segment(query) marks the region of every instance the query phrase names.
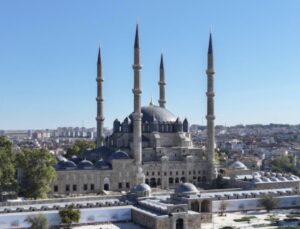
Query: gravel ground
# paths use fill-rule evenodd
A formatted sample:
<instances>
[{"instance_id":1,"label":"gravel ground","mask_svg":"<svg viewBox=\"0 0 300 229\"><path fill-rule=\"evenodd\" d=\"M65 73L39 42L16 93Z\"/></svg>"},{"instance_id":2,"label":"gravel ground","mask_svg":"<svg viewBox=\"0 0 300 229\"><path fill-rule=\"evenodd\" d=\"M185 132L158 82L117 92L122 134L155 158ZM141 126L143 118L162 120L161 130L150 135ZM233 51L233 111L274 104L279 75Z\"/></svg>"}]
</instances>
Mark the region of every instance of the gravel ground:
<instances>
[{"instance_id":1,"label":"gravel ground","mask_svg":"<svg viewBox=\"0 0 300 229\"><path fill-rule=\"evenodd\" d=\"M274 214L276 218L282 219L286 218L286 215L293 210L289 209L290 210L285 210L279 209L281 210L275 210L269 213L265 211L250 211L245 213L237 212L230 213L226 213L226 216L219 216L218 214L214 214L213 219L213 223L206 224L202 224L202 229L217 229L221 228L225 226L233 226L240 229L253 229L253 224L267 224L271 222L266 220L265 220L269 215L273 215ZM245 216L255 216L256 218L251 220L250 223L244 222L235 222L234 220ZM277 227L263 227L263 229L268 229L275 228ZM295 211L299 211L299 208L298 210L294 210Z\"/></svg>"}]
</instances>

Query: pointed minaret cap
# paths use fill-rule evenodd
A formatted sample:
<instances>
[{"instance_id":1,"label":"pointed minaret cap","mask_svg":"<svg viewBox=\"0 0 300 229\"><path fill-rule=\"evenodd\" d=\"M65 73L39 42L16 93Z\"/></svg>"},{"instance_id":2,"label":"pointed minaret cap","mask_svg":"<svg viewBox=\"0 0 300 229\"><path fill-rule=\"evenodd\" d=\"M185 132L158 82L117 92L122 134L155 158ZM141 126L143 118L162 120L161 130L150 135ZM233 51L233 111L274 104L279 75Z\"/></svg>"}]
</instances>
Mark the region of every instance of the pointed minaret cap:
<instances>
[{"instance_id":1,"label":"pointed minaret cap","mask_svg":"<svg viewBox=\"0 0 300 229\"><path fill-rule=\"evenodd\" d=\"M164 69L163 57L163 53L161 53L160 67L160 69Z\"/></svg>"},{"instance_id":2,"label":"pointed minaret cap","mask_svg":"<svg viewBox=\"0 0 300 229\"><path fill-rule=\"evenodd\" d=\"M101 50L99 45L98 55L97 64L101 64Z\"/></svg>"},{"instance_id":3,"label":"pointed minaret cap","mask_svg":"<svg viewBox=\"0 0 300 229\"><path fill-rule=\"evenodd\" d=\"M213 50L212 39L212 34L210 31L209 41L208 54L213 54Z\"/></svg>"},{"instance_id":4,"label":"pointed minaret cap","mask_svg":"<svg viewBox=\"0 0 300 229\"><path fill-rule=\"evenodd\" d=\"M139 48L139 35L138 28L138 24L136 24L136 30L135 39L134 48Z\"/></svg>"},{"instance_id":5,"label":"pointed minaret cap","mask_svg":"<svg viewBox=\"0 0 300 229\"><path fill-rule=\"evenodd\" d=\"M149 105L149 106L153 106L154 104L153 103L153 99L151 95L151 99Z\"/></svg>"}]
</instances>

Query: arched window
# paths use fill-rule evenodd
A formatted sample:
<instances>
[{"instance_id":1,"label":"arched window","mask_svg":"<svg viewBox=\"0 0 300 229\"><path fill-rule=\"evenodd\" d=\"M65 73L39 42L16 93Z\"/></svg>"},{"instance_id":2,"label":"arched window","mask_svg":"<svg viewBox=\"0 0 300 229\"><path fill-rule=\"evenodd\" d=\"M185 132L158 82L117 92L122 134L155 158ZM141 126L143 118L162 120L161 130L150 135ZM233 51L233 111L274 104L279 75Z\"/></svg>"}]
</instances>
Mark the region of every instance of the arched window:
<instances>
[{"instance_id":1,"label":"arched window","mask_svg":"<svg viewBox=\"0 0 300 229\"><path fill-rule=\"evenodd\" d=\"M210 205L209 207L210 204L208 200L204 200L203 202L202 200L201 207L201 212L209 212L210 210L209 211Z\"/></svg>"},{"instance_id":2,"label":"arched window","mask_svg":"<svg viewBox=\"0 0 300 229\"><path fill-rule=\"evenodd\" d=\"M145 183L149 185L149 180L148 177L145 181Z\"/></svg>"},{"instance_id":3,"label":"arched window","mask_svg":"<svg viewBox=\"0 0 300 229\"><path fill-rule=\"evenodd\" d=\"M201 176L198 177L198 182L201 182Z\"/></svg>"},{"instance_id":4,"label":"arched window","mask_svg":"<svg viewBox=\"0 0 300 229\"><path fill-rule=\"evenodd\" d=\"M198 201L195 201L191 203L191 210L197 212L199 212L200 208L199 210L199 205Z\"/></svg>"},{"instance_id":5,"label":"arched window","mask_svg":"<svg viewBox=\"0 0 300 229\"><path fill-rule=\"evenodd\" d=\"M179 177L175 178L175 182L176 184L179 183L179 178L177 178Z\"/></svg>"},{"instance_id":6,"label":"arched window","mask_svg":"<svg viewBox=\"0 0 300 229\"><path fill-rule=\"evenodd\" d=\"M186 180L185 177L181 177L180 180L181 182L185 183Z\"/></svg>"},{"instance_id":7,"label":"arched window","mask_svg":"<svg viewBox=\"0 0 300 229\"><path fill-rule=\"evenodd\" d=\"M172 177L170 177L169 180L169 184L173 184L173 182L174 182Z\"/></svg>"},{"instance_id":8,"label":"arched window","mask_svg":"<svg viewBox=\"0 0 300 229\"><path fill-rule=\"evenodd\" d=\"M183 219L177 219L176 222L176 229L184 229L184 223Z\"/></svg>"}]
</instances>

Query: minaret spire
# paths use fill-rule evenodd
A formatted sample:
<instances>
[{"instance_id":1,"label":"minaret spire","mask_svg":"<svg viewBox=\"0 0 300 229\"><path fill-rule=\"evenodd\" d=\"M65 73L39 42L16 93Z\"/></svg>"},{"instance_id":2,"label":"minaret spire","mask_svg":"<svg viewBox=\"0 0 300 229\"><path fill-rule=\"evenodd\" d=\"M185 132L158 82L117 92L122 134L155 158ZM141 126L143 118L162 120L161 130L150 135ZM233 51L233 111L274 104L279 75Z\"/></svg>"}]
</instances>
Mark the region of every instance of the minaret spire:
<instances>
[{"instance_id":1,"label":"minaret spire","mask_svg":"<svg viewBox=\"0 0 300 229\"><path fill-rule=\"evenodd\" d=\"M141 122L142 118L141 107L141 82L141 76L140 72L142 67L140 63L140 53L139 34L138 25L137 23L136 28L134 47L134 63L132 67L133 67L134 73L134 86L132 91L134 96L134 110L132 115L133 119L133 154L135 159L136 165L140 166L142 162L142 143Z\"/></svg>"},{"instance_id":2,"label":"minaret spire","mask_svg":"<svg viewBox=\"0 0 300 229\"><path fill-rule=\"evenodd\" d=\"M99 147L103 146L104 142L104 136L103 132L104 124L103 105L103 94L102 85L103 81L102 72L102 68L101 53L100 46L98 51L97 68L97 79L96 77L97 85L97 99L96 97L97 105L97 115L96 119L97 123L97 138L96 142L98 148Z\"/></svg>"},{"instance_id":3,"label":"minaret spire","mask_svg":"<svg viewBox=\"0 0 300 229\"><path fill-rule=\"evenodd\" d=\"M207 113L206 117L207 121L207 151L208 159L211 165L210 178L211 180L215 178L216 178L217 174L215 166L215 133L215 129L214 122L215 118L214 111L214 95L215 97L214 88L214 73L213 53L212 34L210 33L208 49L207 60L207 68L206 72L207 76L207 90L206 94L207 98Z\"/></svg>"},{"instance_id":4,"label":"minaret spire","mask_svg":"<svg viewBox=\"0 0 300 229\"><path fill-rule=\"evenodd\" d=\"M166 101L165 98L165 85L166 85L165 81L164 66L163 57L163 53L161 53L160 68L160 79L158 83L159 85L159 99L158 103L159 101L159 106L163 108L165 108Z\"/></svg>"}]
</instances>

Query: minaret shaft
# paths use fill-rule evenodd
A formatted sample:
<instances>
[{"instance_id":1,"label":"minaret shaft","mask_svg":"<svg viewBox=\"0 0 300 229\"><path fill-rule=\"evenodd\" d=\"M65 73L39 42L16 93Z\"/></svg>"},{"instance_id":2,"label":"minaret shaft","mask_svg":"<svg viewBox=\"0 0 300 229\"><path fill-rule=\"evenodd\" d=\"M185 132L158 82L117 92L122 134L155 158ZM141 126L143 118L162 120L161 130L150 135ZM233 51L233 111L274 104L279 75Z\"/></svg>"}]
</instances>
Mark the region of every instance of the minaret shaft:
<instances>
[{"instance_id":1,"label":"minaret shaft","mask_svg":"<svg viewBox=\"0 0 300 229\"><path fill-rule=\"evenodd\" d=\"M97 105L97 115L96 119L97 123L97 137L96 141L97 147L100 147L104 145L104 134L103 130L104 126L103 104L104 101L103 96L102 83L103 85L102 69L101 56L100 49L99 47L97 66L97 79L96 77L97 85L97 99L96 97Z\"/></svg>"},{"instance_id":2,"label":"minaret shaft","mask_svg":"<svg viewBox=\"0 0 300 229\"><path fill-rule=\"evenodd\" d=\"M212 38L210 34L208 53L207 72L206 70L207 78L207 90L206 94L207 98L207 113L206 117L207 121L207 149L208 159L211 164L211 179L214 179L216 175L215 168L215 160L214 162L215 154L215 127L214 122L215 118L214 109L214 95L215 97L214 88L214 72L213 55L212 42Z\"/></svg>"},{"instance_id":3,"label":"minaret shaft","mask_svg":"<svg viewBox=\"0 0 300 229\"><path fill-rule=\"evenodd\" d=\"M140 63L140 51L139 44L138 25L136 28L136 32L134 48L134 63L132 67L133 67L134 73L134 87L132 91L133 91L134 99L134 111L132 115L133 119L133 154L137 165L141 165L142 161L142 136L141 123L142 119L141 108L141 84L140 80L141 76L141 69L142 67Z\"/></svg>"},{"instance_id":4,"label":"minaret shaft","mask_svg":"<svg viewBox=\"0 0 300 229\"><path fill-rule=\"evenodd\" d=\"M163 108L165 108L166 101L165 96L165 84L166 86L165 79L164 65L163 60L163 55L161 55L160 70L160 79L158 83L159 85L159 106Z\"/></svg>"}]
</instances>

